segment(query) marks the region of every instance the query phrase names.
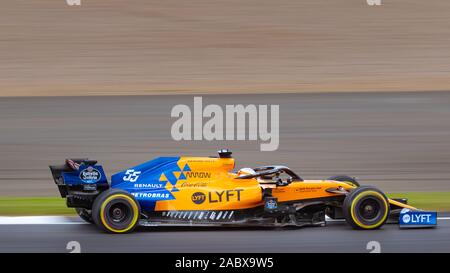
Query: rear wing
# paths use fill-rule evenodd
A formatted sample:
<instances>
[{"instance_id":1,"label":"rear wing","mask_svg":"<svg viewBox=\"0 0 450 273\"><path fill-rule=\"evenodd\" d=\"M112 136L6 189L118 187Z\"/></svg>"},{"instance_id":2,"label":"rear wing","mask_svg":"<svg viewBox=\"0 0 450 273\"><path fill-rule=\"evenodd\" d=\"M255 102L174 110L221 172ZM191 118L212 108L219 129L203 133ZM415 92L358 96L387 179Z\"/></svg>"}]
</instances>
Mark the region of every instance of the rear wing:
<instances>
[{"instance_id":1,"label":"rear wing","mask_svg":"<svg viewBox=\"0 0 450 273\"><path fill-rule=\"evenodd\" d=\"M59 165L50 165L49 167L54 181L60 191L61 197L65 198L69 193L69 187L77 188L81 189L84 185L101 184L106 184L108 183L104 172L102 166L98 165L96 160L90 160L87 158L79 158L75 159L66 159L65 164Z\"/></svg>"}]
</instances>

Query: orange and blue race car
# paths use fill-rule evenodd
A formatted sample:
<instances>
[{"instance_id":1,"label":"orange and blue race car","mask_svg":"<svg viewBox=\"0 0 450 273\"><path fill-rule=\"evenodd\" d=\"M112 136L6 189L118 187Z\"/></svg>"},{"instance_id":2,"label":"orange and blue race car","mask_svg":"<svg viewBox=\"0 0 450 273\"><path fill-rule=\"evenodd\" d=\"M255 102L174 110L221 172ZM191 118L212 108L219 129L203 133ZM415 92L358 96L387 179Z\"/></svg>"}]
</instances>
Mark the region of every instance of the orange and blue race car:
<instances>
[{"instance_id":1,"label":"orange and blue race car","mask_svg":"<svg viewBox=\"0 0 450 273\"><path fill-rule=\"evenodd\" d=\"M219 150L219 157L160 157L113 175L109 183L102 166L94 160L84 159L67 159L64 165L50 166L54 181L58 187L62 197L66 198L67 206L75 208L80 217L88 222L93 223L106 232L117 233L125 233L133 231L136 226L175 226L180 225L195 226L272 226L276 227L291 226L324 226L328 217L334 219L344 219L352 228L368 230L380 228L388 221L411 223L414 217L424 218L417 209L408 205L405 199L390 199L380 190L373 186L362 186L352 177L340 175L323 180L305 180L287 167L277 165L254 168L243 168L233 173L236 163L229 150ZM422 225L434 224L421 222ZM430 221L435 221L433 214Z\"/></svg>"}]
</instances>

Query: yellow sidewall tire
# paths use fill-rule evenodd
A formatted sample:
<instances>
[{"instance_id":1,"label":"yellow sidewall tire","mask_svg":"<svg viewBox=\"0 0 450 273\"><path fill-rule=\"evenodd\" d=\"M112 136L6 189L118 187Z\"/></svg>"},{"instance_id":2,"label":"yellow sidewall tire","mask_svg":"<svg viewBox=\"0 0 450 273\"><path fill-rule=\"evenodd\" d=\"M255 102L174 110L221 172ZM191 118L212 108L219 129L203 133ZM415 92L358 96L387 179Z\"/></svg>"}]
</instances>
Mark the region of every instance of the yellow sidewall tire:
<instances>
[{"instance_id":1,"label":"yellow sidewall tire","mask_svg":"<svg viewBox=\"0 0 450 273\"><path fill-rule=\"evenodd\" d=\"M138 223L140 214L140 208L139 203L135 200L133 196L123 190L111 189L104 192L97 197L94 203L93 210L92 210L94 222L102 229L108 232L115 233L126 233L131 232L135 228ZM110 224L107 218L107 211L106 211L108 204L113 201L119 201L128 205L130 209L131 215L131 221L123 228L119 228L115 227Z\"/></svg>"},{"instance_id":2,"label":"yellow sidewall tire","mask_svg":"<svg viewBox=\"0 0 450 273\"><path fill-rule=\"evenodd\" d=\"M343 206L344 215L348 223L352 226L357 229L376 229L380 227L385 223L388 218L389 214L389 204L387 198L381 191L374 187L368 186L363 186L353 191L347 196ZM363 223L356 213L358 209L357 205L360 200L368 196L372 197L380 202L380 204L382 207L381 216L375 223L369 224Z\"/></svg>"},{"instance_id":3,"label":"yellow sidewall tire","mask_svg":"<svg viewBox=\"0 0 450 273\"><path fill-rule=\"evenodd\" d=\"M138 207L135 201L128 196L121 194L116 194L107 198L103 203L101 207L100 213L100 217L103 225L109 230L115 233L124 233L130 230L137 222L139 213L138 211ZM105 208L107 204L111 201L116 199L123 199L127 200L130 204L132 208L133 214L133 218L130 224L124 229L115 229L110 226L107 222L105 218Z\"/></svg>"}]
</instances>

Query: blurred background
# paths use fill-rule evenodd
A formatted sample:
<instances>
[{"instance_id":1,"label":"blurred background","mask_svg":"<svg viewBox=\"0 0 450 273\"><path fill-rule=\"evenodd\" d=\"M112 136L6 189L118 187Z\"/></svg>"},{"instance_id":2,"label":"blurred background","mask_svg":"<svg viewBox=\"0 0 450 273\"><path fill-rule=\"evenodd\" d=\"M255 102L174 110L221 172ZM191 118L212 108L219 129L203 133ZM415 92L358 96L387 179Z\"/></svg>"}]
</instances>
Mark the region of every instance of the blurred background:
<instances>
[{"instance_id":1,"label":"blurred background","mask_svg":"<svg viewBox=\"0 0 450 273\"><path fill-rule=\"evenodd\" d=\"M81 0L81 6L68 6L65 0L0 0L0 96L83 95L178 93L239 93L335 91L388 91L449 90L450 56L448 46L450 42L450 2L441 0L382 0L382 6L369 6L366 0L349 0L341 1L325 0L303 1L277 0L229 0L225 1L193 0L188 1L176 0L155 1L151 0Z\"/></svg>"}]
</instances>

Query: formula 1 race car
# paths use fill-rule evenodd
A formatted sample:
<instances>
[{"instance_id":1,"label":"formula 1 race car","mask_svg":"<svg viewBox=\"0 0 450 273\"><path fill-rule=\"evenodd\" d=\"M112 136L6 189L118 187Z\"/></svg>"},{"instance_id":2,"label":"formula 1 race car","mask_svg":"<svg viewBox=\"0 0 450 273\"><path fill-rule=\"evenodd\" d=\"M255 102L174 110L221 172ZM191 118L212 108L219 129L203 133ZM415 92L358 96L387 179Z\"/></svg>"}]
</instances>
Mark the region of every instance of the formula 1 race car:
<instances>
[{"instance_id":1,"label":"formula 1 race car","mask_svg":"<svg viewBox=\"0 0 450 273\"><path fill-rule=\"evenodd\" d=\"M67 206L75 208L80 217L88 222L94 223L104 231L115 233L131 232L137 225L150 226L175 225L222 226L286 226L325 225L325 216L335 219L345 219L348 224L356 229L378 229L389 219L397 222L401 210L418 211L407 204L405 199L389 199L382 191L372 186L361 186L354 178L347 176L336 176L323 180L304 180L286 166L268 166L256 168L244 168L234 173L235 162L229 150L219 150L219 157L160 157L113 175L109 184L102 167L95 160L83 159L67 159L64 165L50 167L53 178L63 198L67 199Z\"/></svg>"}]
</instances>

